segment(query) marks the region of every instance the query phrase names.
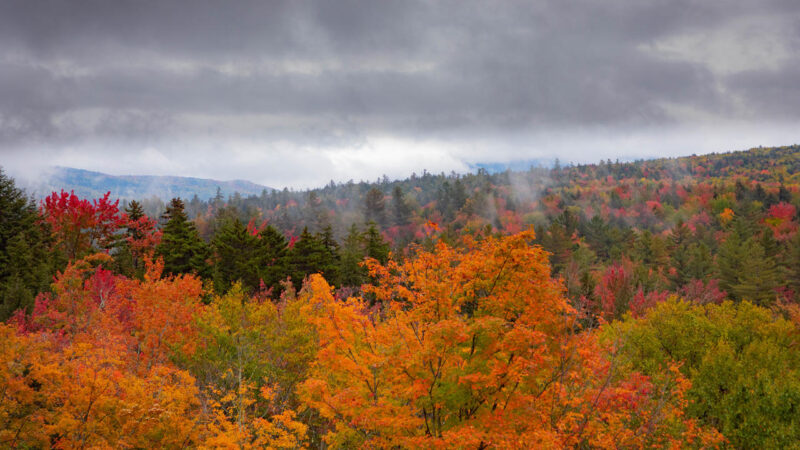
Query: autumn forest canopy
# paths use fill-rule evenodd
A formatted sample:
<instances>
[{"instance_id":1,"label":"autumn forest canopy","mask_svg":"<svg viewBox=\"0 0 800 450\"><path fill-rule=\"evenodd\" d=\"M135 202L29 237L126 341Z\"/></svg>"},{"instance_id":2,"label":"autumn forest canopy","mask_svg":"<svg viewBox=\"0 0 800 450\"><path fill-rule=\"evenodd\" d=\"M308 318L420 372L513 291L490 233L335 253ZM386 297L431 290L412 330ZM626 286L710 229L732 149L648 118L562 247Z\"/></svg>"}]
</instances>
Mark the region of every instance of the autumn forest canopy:
<instances>
[{"instance_id":1,"label":"autumn forest canopy","mask_svg":"<svg viewBox=\"0 0 800 450\"><path fill-rule=\"evenodd\" d=\"M82 198L63 189L35 202L6 172L0 172L0 448L663 448L800 448L800 145L688 157L532 168L522 171L419 174L400 180L336 183L312 190L265 190L261 194L119 201L112 191L98 198Z\"/></svg>"}]
</instances>

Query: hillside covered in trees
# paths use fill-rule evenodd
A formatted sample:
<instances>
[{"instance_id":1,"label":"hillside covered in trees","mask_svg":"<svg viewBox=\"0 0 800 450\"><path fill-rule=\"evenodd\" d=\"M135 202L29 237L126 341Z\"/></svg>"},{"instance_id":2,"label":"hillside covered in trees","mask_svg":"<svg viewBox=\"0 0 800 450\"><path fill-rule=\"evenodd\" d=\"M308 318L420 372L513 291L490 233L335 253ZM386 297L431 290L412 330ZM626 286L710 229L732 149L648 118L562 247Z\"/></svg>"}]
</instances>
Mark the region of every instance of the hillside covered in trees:
<instances>
[{"instance_id":1,"label":"hillside covered in trees","mask_svg":"<svg viewBox=\"0 0 800 450\"><path fill-rule=\"evenodd\" d=\"M55 191L38 205L6 175L0 175L0 381L0 448L93 447L364 448L628 448L651 447L793 448L800 437L800 145L670 159L561 166L495 173L423 174L395 181L333 183L311 191L264 191L259 195L118 202L112 192L95 199Z\"/></svg>"},{"instance_id":2,"label":"hillside covered in trees","mask_svg":"<svg viewBox=\"0 0 800 450\"><path fill-rule=\"evenodd\" d=\"M208 198L218 192L227 193L238 192L245 195L259 194L265 190L270 192L271 188L242 180L224 181L208 179L176 176L120 175L110 175L105 173L59 166L40 169L35 176L29 175L17 181L19 185L25 188L29 193L43 198L53 191L67 190L74 191L78 196L90 198L101 196L111 190L116 198L128 200L138 200L156 198L190 197L197 195L202 198Z\"/></svg>"}]
</instances>

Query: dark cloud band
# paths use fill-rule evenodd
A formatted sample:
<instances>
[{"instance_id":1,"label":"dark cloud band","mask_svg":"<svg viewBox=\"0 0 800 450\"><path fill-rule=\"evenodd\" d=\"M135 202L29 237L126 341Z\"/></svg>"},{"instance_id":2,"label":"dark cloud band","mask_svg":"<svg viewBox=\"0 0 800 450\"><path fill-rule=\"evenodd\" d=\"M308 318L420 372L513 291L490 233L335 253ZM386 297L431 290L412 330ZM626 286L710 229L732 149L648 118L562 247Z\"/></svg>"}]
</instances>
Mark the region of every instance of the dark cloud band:
<instances>
[{"instance_id":1,"label":"dark cloud band","mask_svg":"<svg viewBox=\"0 0 800 450\"><path fill-rule=\"evenodd\" d=\"M642 2L637 0L528 2L434 1L193 1L11 0L0 3L0 142L7 149L46 145L78 147L89 140L132 143L180 142L184 138L235 139L268 143L280 141L307 148L356 146L375 135L412 139L477 136L483 140L502 135L598 128L611 133L691 124L754 120L789 122L800 120L798 76L800 64L800 2L785 0L707 2L700 0Z\"/></svg>"}]
</instances>

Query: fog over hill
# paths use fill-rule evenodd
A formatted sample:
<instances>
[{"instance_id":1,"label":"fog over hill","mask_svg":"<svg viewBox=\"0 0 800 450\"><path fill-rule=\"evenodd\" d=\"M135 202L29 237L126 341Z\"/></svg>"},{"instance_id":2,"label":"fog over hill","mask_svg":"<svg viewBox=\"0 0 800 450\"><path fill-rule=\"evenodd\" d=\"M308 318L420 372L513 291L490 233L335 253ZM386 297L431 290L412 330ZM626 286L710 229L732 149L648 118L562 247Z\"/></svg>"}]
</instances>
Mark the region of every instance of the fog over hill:
<instances>
[{"instance_id":1,"label":"fog over hill","mask_svg":"<svg viewBox=\"0 0 800 450\"><path fill-rule=\"evenodd\" d=\"M155 197L162 199L169 199L175 197L190 199L196 194L200 199L208 199L214 197L219 189L222 195L227 196L237 192L243 195L260 195L265 189L268 193L273 188L242 180L234 180L224 181L200 178L173 176L126 175L113 175L97 172L66 167L54 167L33 180L20 179L20 184L32 195L37 198L46 197L50 192L63 190L74 190L77 195L87 198L96 198L110 191L113 197L125 200Z\"/></svg>"}]
</instances>

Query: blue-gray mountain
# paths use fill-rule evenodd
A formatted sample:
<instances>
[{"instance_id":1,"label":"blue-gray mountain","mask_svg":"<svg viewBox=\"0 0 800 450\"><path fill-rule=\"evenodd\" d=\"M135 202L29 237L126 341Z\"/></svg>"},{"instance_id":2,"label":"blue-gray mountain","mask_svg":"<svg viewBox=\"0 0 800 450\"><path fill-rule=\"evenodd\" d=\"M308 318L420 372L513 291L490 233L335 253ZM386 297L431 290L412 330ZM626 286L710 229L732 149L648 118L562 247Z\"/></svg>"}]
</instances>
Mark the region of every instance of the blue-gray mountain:
<instances>
[{"instance_id":1,"label":"blue-gray mountain","mask_svg":"<svg viewBox=\"0 0 800 450\"><path fill-rule=\"evenodd\" d=\"M65 167L56 167L36 181L20 180L30 194L38 198L43 198L53 191L72 190L79 196L85 198L97 198L111 190L112 197L126 200L150 198L154 196L163 199L178 197L189 200L195 195L204 200L214 197L219 189L225 197L236 192L244 196L251 195L260 195L263 191L270 192L272 188L243 180L222 181L209 179L173 176L145 176L127 175L121 176Z\"/></svg>"}]
</instances>

